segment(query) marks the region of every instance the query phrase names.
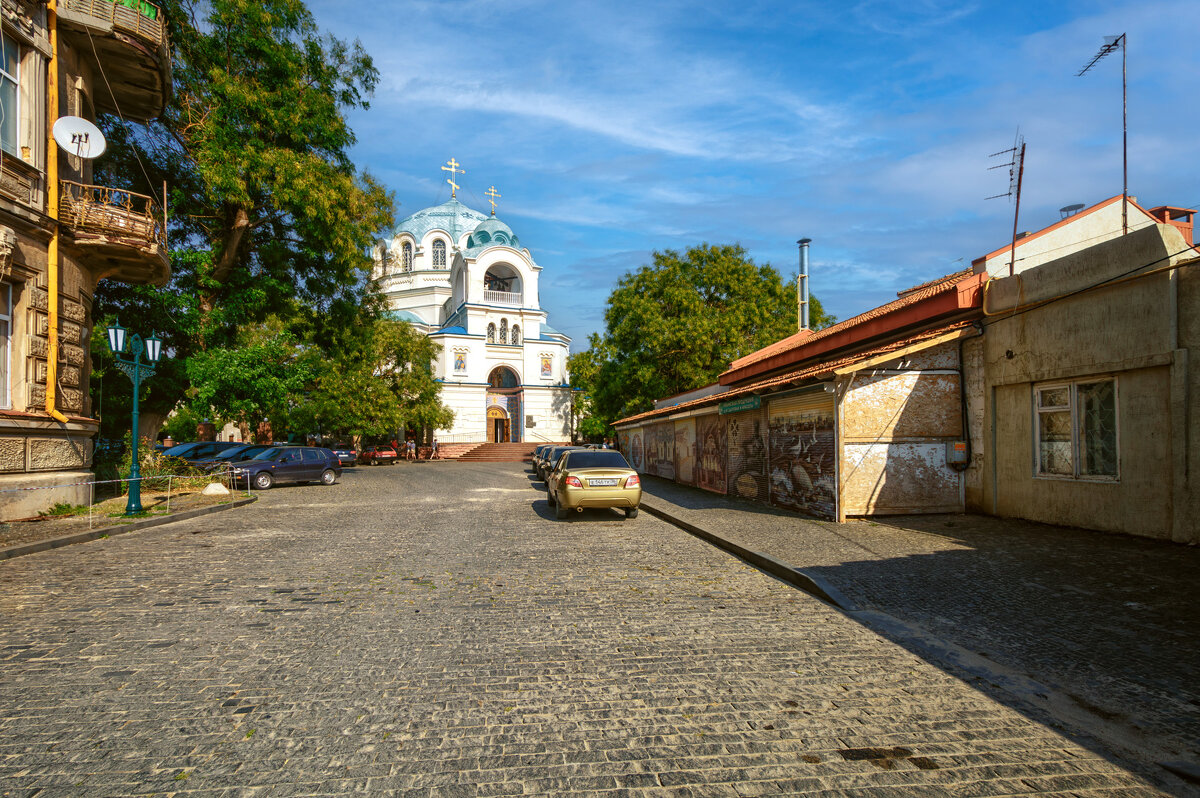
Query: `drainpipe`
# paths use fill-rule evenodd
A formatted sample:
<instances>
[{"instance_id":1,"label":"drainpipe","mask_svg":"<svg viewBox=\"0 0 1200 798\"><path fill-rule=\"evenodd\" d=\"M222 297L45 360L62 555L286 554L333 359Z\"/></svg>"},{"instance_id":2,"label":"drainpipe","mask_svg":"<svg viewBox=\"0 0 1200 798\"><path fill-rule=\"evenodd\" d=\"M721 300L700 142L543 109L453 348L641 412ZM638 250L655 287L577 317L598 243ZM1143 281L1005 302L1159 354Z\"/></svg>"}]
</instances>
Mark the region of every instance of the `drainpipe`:
<instances>
[{"instance_id":1,"label":"drainpipe","mask_svg":"<svg viewBox=\"0 0 1200 798\"><path fill-rule=\"evenodd\" d=\"M810 238L803 238L797 241L800 248L799 252L798 293L798 330L809 330L809 297L808 274L808 254Z\"/></svg>"},{"instance_id":2,"label":"drainpipe","mask_svg":"<svg viewBox=\"0 0 1200 798\"><path fill-rule=\"evenodd\" d=\"M52 222L52 233L48 248L48 327L49 345L45 400L45 411L55 420L65 424L69 419L56 409L59 350L59 232L58 223L59 205L58 164L58 146L52 135L47 135L47 179L46 183L48 214ZM47 131L51 130L58 117L58 81L56 0L48 0L47 15L51 53L48 68L48 100Z\"/></svg>"}]
</instances>

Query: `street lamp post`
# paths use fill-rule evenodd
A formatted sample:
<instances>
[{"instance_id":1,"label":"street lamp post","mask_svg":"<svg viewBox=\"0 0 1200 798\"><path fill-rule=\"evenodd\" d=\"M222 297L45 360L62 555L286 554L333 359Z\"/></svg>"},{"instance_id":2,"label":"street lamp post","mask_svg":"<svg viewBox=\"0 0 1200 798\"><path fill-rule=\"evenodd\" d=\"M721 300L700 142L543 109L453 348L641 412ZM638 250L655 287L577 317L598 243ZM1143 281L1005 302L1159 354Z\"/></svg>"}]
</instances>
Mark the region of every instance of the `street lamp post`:
<instances>
[{"instance_id":1,"label":"street lamp post","mask_svg":"<svg viewBox=\"0 0 1200 798\"><path fill-rule=\"evenodd\" d=\"M125 514L130 517L143 511L140 499L140 471L138 449L138 429L140 386L143 378L148 378L155 373L154 366L161 357L162 342L153 333L144 340L136 334L127 342L126 330L117 323L107 328L109 345L118 366L133 382L132 428L132 444L129 494ZM127 359L120 356L127 348L131 349L132 359Z\"/></svg>"}]
</instances>

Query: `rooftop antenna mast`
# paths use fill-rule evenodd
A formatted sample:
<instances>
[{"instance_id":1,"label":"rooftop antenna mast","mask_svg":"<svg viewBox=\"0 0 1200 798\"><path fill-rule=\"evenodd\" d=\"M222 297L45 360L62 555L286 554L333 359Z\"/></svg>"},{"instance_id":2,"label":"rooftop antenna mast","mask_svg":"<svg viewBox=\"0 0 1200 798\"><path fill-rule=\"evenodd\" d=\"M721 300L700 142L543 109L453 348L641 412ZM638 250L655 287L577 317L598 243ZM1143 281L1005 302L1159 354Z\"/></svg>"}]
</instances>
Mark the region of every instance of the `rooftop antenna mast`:
<instances>
[{"instance_id":1,"label":"rooftop antenna mast","mask_svg":"<svg viewBox=\"0 0 1200 798\"><path fill-rule=\"evenodd\" d=\"M1010 162L998 164L988 168L991 170L1008 167L1010 175L1010 182L1008 192L985 198L990 199L1004 197L1015 197L1015 203L1013 233L1010 251L1009 276L1015 274L1015 245L1017 240L1019 220L1019 209L1022 186L1026 144L1023 137L1018 131L1015 142L1014 147L991 154L989 158L1010 154Z\"/></svg>"},{"instance_id":2,"label":"rooftop antenna mast","mask_svg":"<svg viewBox=\"0 0 1200 798\"><path fill-rule=\"evenodd\" d=\"M1115 36L1106 36L1104 44L1089 63L1078 72L1076 76L1083 76L1104 58L1119 48L1122 53L1122 94L1123 116L1123 169L1122 216L1123 234L1128 234L1128 173L1127 140L1127 41L1126 33Z\"/></svg>"}]
</instances>

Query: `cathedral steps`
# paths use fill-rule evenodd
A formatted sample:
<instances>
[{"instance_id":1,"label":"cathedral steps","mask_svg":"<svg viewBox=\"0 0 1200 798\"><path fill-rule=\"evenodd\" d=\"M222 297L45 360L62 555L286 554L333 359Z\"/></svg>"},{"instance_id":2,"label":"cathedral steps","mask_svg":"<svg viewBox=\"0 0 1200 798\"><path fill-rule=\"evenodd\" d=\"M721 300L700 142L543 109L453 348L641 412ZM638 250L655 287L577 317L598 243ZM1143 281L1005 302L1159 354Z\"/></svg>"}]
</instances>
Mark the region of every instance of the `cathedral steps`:
<instances>
[{"instance_id":1,"label":"cathedral steps","mask_svg":"<svg viewBox=\"0 0 1200 798\"><path fill-rule=\"evenodd\" d=\"M536 443L484 443L475 445L470 449L458 455L454 459L473 462L530 462Z\"/></svg>"}]
</instances>

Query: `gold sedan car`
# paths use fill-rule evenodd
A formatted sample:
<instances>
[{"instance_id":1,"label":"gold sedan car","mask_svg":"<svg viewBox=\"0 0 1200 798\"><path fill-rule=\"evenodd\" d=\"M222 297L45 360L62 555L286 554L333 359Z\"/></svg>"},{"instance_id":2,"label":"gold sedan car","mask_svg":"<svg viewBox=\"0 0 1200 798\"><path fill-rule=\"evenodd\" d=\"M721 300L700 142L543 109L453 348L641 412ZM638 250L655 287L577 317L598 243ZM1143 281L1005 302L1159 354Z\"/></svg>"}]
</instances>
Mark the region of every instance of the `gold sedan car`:
<instances>
[{"instance_id":1,"label":"gold sedan car","mask_svg":"<svg viewBox=\"0 0 1200 798\"><path fill-rule=\"evenodd\" d=\"M622 508L627 518L635 518L638 513L642 490L639 476L619 452L607 450L577 449L563 453L547 476L548 503L556 508L556 518L564 521L572 509L582 512L584 508Z\"/></svg>"}]
</instances>

